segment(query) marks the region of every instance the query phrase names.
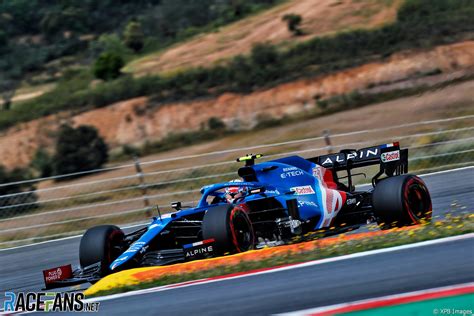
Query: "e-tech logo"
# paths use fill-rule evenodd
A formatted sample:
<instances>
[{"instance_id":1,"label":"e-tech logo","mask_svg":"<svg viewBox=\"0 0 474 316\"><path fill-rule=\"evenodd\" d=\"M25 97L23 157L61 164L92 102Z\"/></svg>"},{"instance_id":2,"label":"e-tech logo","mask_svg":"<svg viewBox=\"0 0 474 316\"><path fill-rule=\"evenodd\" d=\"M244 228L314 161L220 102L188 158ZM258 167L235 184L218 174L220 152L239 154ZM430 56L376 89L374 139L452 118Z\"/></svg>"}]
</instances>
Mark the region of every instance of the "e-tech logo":
<instances>
[{"instance_id":1,"label":"e-tech logo","mask_svg":"<svg viewBox=\"0 0 474 316\"><path fill-rule=\"evenodd\" d=\"M304 174L303 171L295 167L286 167L288 168L283 168L283 173L281 173L280 177L283 179L300 176Z\"/></svg>"},{"instance_id":2,"label":"e-tech logo","mask_svg":"<svg viewBox=\"0 0 474 316\"><path fill-rule=\"evenodd\" d=\"M11 292L5 292L4 312L98 312L100 302L90 302L84 303L83 301L85 297L83 293L70 293L48 292L30 292L26 293L22 292L17 293Z\"/></svg>"}]
</instances>

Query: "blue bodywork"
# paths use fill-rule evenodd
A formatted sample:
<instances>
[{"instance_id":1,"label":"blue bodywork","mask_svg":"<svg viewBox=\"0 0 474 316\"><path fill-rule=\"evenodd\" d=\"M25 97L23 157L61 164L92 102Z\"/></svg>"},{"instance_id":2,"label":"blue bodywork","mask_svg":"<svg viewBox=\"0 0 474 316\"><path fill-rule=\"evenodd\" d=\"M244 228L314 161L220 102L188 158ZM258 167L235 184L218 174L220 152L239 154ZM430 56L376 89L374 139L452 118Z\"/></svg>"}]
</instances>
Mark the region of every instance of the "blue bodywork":
<instances>
[{"instance_id":1,"label":"blue bodywork","mask_svg":"<svg viewBox=\"0 0 474 316\"><path fill-rule=\"evenodd\" d=\"M302 220L307 220L313 218L320 218L314 228L319 229L322 225L323 214L322 187L319 179L313 175L313 170L317 165L299 156L291 156L282 159L265 162L246 167L254 169L254 174L257 181L235 183L235 182L220 183L206 186L201 189L202 196L196 207L183 210L154 219L149 225L147 231L136 241L109 266L112 271L131 259L138 253L146 251L148 244L159 234L174 220L178 220L189 215L206 211L209 207L208 198L222 195L222 189L228 187L245 186L250 189L255 188L266 188L264 193L251 194L243 198L239 203L243 203L254 200L273 197L284 206L287 200L297 198L300 216ZM295 192L295 188L303 188L304 192Z\"/></svg>"}]
</instances>

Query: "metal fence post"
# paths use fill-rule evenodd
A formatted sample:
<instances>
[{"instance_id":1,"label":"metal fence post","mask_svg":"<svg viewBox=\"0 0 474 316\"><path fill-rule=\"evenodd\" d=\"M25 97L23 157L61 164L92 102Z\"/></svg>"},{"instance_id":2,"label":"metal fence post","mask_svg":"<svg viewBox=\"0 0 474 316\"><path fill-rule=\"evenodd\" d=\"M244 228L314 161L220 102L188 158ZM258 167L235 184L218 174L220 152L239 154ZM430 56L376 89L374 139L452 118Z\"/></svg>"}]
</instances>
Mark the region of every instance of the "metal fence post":
<instances>
[{"instance_id":1,"label":"metal fence post","mask_svg":"<svg viewBox=\"0 0 474 316\"><path fill-rule=\"evenodd\" d=\"M151 212L149 199L148 198L147 189L142 169L140 163L139 159L136 155L132 158L134 159L135 167L139 181L139 185L142 192L143 199L145 210L146 208L146 214L147 216L151 216Z\"/></svg>"},{"instance_id":2,"label":"metal fence post","mask_svg":"<svg viewBox=\"0 0 474 316\"><path fill-rule=\"evenodd\" d=\"M326 146L328 149L328 154L332 153L332 145L330 137L330 131L327 129L323 131L324 141L325 139Z\"/></svg>"}]
</instances>

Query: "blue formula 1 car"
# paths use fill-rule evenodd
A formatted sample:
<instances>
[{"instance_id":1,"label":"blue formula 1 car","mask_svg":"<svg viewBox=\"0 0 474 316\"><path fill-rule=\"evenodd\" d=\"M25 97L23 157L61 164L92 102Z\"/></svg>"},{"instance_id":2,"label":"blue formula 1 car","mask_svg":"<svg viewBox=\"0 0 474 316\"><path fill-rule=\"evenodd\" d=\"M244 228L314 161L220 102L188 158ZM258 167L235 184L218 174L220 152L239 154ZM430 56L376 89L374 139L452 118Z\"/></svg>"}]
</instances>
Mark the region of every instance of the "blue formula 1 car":
<instances>
[{"instance_id":1,"label":"blue formula 1 car","mask_svg":"<svg viewBox=\"0 0 474 316\"><path fill-rule=\"evenodd\" d=\"M80 267L73 271L70 265L43 271L47 288L51 288L87 282L93 282L110 273L134 267L164 265L240 252L267 246L276 246L290 242L295 237L317 230L325 231L329 234L339 233L356 228L370 221L379 223L382 228L418 224L421 220L431 220L432 205L430 195L424 182L417 176L406 174L408 170L408 149L401 150L397 142L357 150L349 149L336 153L307 159L295 156L255 164L255 160L262 155L248 155L237 160L246 164L237 171L242 180L205 186L201 190L202 196L196 207L184 208L179 201L172 204L176 212L153 218L148 226L127 235L117 226L105 225L94 227L86 231L81 240L79 252ZM357 191L352 181L352 169L379 164L379 170L372 180L372 185L369 190Z\"/></svg>"}]
</instances>

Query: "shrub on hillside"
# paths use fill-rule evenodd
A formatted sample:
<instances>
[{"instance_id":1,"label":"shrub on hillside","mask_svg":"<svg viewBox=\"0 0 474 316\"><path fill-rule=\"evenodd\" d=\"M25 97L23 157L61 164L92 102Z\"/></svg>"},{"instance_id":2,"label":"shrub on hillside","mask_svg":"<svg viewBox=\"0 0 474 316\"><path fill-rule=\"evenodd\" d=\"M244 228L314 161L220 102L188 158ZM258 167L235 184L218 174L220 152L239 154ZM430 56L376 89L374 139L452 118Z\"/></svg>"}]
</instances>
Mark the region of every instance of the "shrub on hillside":
<instances>
[{"instance_id":1,"label":"shrub on hillside","mask_svg":"<svg viewBox=\"0 0 474 316\"><path fill-rule=\"evenodd\" d=\"M302 30L299 27L302 21L302 17L300 15L291 13L289 14L285 14L281 19L287 23L288 30L294 34L292 35L298 36L303 34Z\"/></svg>"},{"instance_id":2,"label":"shrub on hillside","mask_svg":"<svg viewBox=\"0 0 474 316\"><path fill-rule=\"evenodd\" d=\"M73 173L101 168L108 159L108 147L104 140L100 137L96 128L91 126L84 125L74 128L68 125L64 125L60 128L57 140L55 154L53 159L54 165L54 173L57 175Z\"/></svg>"},{"instance_id":3,"label":"shrub on hillside","mask_svg":"<svg viewBox=\"0 0 474 316\"><path fill-rule=\"evenodd\" d=\"M139 22L135 21L131 21L126 27L124 33L124 42L127 47L131 49L135 52L137 52L141 51L144 45L144 36L141 25Z\"/></svg>"},{"instance_id":4,"label":"shrub on hillside","mask_svg":"<svg viewBox=\"0 0 474 316\"><path fill-rule=\"evenodd\" d=\"M110 52L102 53L96 61L93 68L93 72L96 77L103 80L111 80L119 77L121 73L121 69L124 65L123 59L117 54Z\"/></svg>"}]
</instances>

